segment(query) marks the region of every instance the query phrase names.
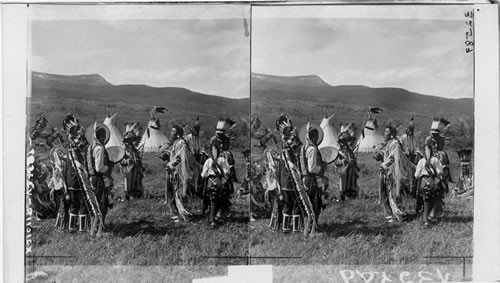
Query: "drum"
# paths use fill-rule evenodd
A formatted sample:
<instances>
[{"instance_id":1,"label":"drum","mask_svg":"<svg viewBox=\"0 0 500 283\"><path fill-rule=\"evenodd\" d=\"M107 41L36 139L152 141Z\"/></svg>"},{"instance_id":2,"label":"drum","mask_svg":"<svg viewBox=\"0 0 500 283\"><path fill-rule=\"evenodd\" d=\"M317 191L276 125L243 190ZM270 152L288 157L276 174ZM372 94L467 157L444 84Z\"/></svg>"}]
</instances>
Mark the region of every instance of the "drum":
<instances>
[{"instance_id":1,"label":"drum","mask_svg":"<svg viewBox=\"0 0 500 283\"><path fill-rule=\"evenodd\" d=\"M320 148L320 151L322 159L325 163L329 164L333 163L338 156L339 152L338 149L332 146L328 146Z\"/></svg>"},{"instance_id":2,"label":"drum","mask_svg":"<svg viewBox=\"0 0 500 283\"><path fill-rule=\"evenodd\" d=\"M112 146L106 148L108 154L109 160L115 164L116 164L122 161L125 156L125 150L123 147L119 146Z\"/></svg>"}]
</instances>

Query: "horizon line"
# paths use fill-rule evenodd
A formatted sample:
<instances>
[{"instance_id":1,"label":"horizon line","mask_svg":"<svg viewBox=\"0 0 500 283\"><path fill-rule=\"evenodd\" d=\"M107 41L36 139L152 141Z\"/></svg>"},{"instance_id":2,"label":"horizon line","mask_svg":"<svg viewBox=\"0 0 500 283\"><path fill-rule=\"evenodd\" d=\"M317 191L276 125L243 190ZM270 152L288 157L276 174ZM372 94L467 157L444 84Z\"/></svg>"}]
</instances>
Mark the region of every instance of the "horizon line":
<instances>
[{"instance_id":1,"label":"horizon line","mask_svg":"<svg viewBox=\"0 0 500 283\"><path fill-rule=\"evenodd\" d=\"M255 72L251 72L251 76L256 75L260 75L278 77L290 78L299 77L316 77L320 79L327 85L331 87L362 87L374 89L392 88L397 89L401 89L409 92L415 94L426 96L437 97L441 98L454 100L465 99L470 99L474 100L474 97L463 97L453 98L435 95L419 93L419 92L412 91L408 89L401 87L394 86L374 87L361 84L343 84L333 85L324 80L322 77L316 74L300 75L280 75L265 73Z\"/></svg>"},{"instance_id":2,"label":"horizon line","mask_svg":"<svg viewBox=\"0 0 500 283\"><path fill-rule=\"evenodd\" d=\"M197 93L202 95L220 97L230 99L237 99L235 100L244 99L249 99L251 95L244 97L230 97L212 94L205 93L189 89L190 88L179 86L153 86L143 83L144 84L139 83L135 84L113 84L102 75L98 73L76 74L61 74L57 73L45 72L34 70L28 70L29 73L30 71L32 76L34 72L42 74L59 76L70 77L94 76L98 76L100 77L111 86L119 87L120 86L144 86L152 88L160 89L165 88L175 88L184 89L189 91L193 93ZM31 80L31 75L29 79Z\"/></svg>"}]
</instances>

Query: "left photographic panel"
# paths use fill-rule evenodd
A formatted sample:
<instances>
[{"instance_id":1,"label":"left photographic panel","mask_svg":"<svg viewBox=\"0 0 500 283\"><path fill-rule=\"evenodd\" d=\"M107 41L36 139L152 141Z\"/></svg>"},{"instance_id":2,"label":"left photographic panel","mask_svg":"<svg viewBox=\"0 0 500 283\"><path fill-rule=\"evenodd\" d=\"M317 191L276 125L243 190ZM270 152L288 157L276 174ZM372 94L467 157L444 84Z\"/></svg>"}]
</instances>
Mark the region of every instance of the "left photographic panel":
<instances>
[{"instance_id":1,"label":"left photographic panel","mask_svg":"<svg viewBox=\"0 0 500 283\"><path fill-rule=\"evenodd\" d=\"M248 195L243 188L246 177L246 161L249 144L249 98L250 44L249 23L250 5L30 5L28 9L28 82L26 129L27 169L26 210L32 220L28 222L31 242L26 257L26 275L32 275L41 270L50 278L71 279L78 274L88 276L106 271L106 266L141 266L146 269L161 266L157 271L149 270L150 281L183 279L220 274L221 268L192 268L190 273L188 266L219 266L245 264L248 251ZM119 273L130 281L138 274ZM76 273L75 267L84 268L85 272Z\"/></svg>"}]
</instances>

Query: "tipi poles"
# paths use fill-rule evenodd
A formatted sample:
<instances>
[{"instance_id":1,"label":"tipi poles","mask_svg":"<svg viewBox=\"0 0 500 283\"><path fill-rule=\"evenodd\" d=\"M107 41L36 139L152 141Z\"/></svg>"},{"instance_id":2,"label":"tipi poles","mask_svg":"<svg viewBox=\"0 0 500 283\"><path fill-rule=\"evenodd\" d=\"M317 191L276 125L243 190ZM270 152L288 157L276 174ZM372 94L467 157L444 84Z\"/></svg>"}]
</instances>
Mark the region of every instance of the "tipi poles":
<instances>
[{"instance_id":1,"label":"tipi poles","mask_svg":"<svg viewBox=\"0 0 500 283\"><path fill-rule=\"evenodd\" d=\"M367 112L366 110L360 129L361 127L361 134L363 137L364 139L364 128L368 114L369 116L369 109L370 107L368 106ZM359 144L360 140L357 141L358 144L355 151L355 156L357 160L359 149Z\"/></svg>"}]
</instances>

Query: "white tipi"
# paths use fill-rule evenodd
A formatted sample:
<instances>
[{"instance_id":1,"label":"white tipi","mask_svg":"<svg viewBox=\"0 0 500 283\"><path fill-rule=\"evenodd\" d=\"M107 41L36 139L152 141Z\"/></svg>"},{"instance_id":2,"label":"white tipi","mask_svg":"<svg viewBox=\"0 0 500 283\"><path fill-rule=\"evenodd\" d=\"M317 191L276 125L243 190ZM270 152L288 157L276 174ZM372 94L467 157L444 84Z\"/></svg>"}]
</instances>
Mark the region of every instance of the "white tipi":
<instances>
[{"instance_id":1,"label":"white tipi","mask_svg":"<svg viewBox=\"0 0 500 283\"><path fill-rule=\"evenodd\" d=\"M329 117L325 115L320 124L320 126L322 129L324 133L324 135L323 139L321 143L318 147L319 149L330 146L339 149L338 140L338 134L333 125L333 117L336 115L334 114L330 116Z\"/></svg>"},{"instance_id":2,"label":"white tipi","mask_svg":"<svg viewBox=\"0 0 500 283\"><path fill-rule=\"evenodd\" d=\"M169 142L168 138L161 132L160 127L160 123L159 118L155 118L153 115L150 120L147 128L144 133L140 144L138 148L143 150L145 152L160 152L161 146Z\"/></svg>"},{"instance_id":3,"label":"white tipi","mask_svg":"<svg viewBox=\"0 0 500 283\"><path fill-rule=\"evenodd\" d=\"M116 126L116 117L118 112L111 116L109 112L104 120L103 124L107 126L110 132L110 138L108 142L107 142L105 146L107 150L110 160L114 162L119 162L123 157L125 153L123 139L123 137Z\"/></svg>"},{"instance_id":4,"label":"white tipi","mask_svg":"<svg viewBox=\"0 0 500 283\"><path fill-rule=\"evenodd\" d=\"M358 146L358 152L372 152L376 151L376 146L382 143L384 143L384 139L382 135L377 131L378 127L376 119L369 118L364 127L360 136Z\"/></svg>"}]
</instances>

